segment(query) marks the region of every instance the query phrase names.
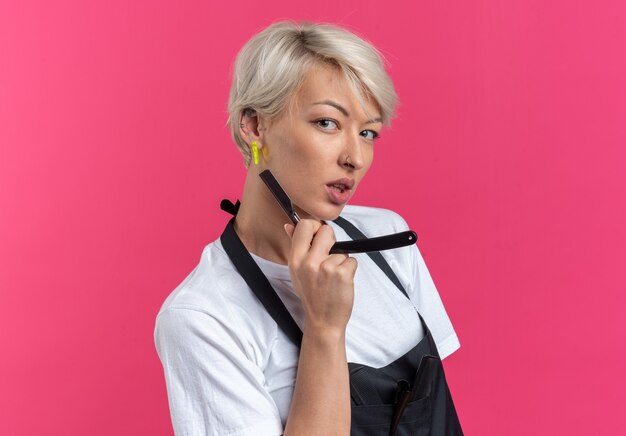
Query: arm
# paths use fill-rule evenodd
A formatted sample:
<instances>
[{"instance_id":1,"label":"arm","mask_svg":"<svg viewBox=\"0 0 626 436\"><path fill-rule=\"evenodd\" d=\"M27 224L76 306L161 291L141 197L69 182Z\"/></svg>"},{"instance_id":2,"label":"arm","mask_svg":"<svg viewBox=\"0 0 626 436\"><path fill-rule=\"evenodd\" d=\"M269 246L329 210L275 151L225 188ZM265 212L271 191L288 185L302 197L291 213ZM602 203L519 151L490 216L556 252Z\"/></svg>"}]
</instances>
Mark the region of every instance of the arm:
<instances>
[{"instance_id":1,"label":"arm","mask_svg":"<svg viewBox=\"0 0 626 436\"><path fill-rule=\"evenodd\" d=\"M155 332L155 344L163 366L173 427L177 436L218 436L227 434L233 436L255 435L272 436L279 435L283 429L277 407L265 386L263 372L246 350L245 342L228 326L233 324L232 315L219 298L215 303L219 310L212 311L186 306L171 307L161 312L157 318Z\"/></svg>"},{"instance_id":2,"label":"arm","mask_svg":"<svg viewBox=\"0 0 626 436\"><path fill-rule=\"evenodd\" d=\"M327 332L305 328L303 338L293 399L284 435L348 435L350 431L350 399L348 370L345 351L345 333L339 332Z\"/></svg>"},{"instance_id":3,"label":"arm","mask_svg":"<svg viewBox=\"0 0 626 436\"><path fill-rule=\"evenodd\" d=\"M351 313L354 299L353 283L357 265L356 260L342 254L327 254L335 240L332 229L310 220L302 220L295 229L291 226L285 228L293 240L289 263L293 284L301 299L305 313L305 323L294 395L284 435L350 435L350 403L349 378L345 346L345 329Z\"/></svg>"},{"instance_id":4,"label":"arm","mask_svg":"<svg viewBox=\"0 0 626 436\"><path fill-rule=\"evenodd\" d=\"M460 347L460 343L443 303L440 295L423 258L418 245L413 245L402 249L402 255L400 262L407 266L405 270L409 271L407 291L412 302L416 308L424 318L436 343L441 359L446 358ZM395 231L403 231L408 229L408 225L400 215L393 213L388 220L395 222Z\"/></svg>"}]
</instances>

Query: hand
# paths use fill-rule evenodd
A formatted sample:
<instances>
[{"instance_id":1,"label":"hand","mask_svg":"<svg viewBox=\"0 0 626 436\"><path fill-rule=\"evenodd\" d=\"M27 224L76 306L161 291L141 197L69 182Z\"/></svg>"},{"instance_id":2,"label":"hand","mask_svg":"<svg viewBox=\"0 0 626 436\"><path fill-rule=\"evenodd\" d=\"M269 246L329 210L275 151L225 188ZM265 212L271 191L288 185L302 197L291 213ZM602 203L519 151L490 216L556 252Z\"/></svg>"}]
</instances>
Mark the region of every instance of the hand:
<instances>
[{"instance_id":1,"label":"hand","mask_svg":"<svg viewBox=\"0 0 626 436\"><path fill-rule=\"evenodd\" d=\"M293 285L302 302L305 314L305 329L310 328L326 331L337 331L344 332L352 311L354 299L354 278L357 267L357 260L345 254L329 254L330 249L336 240L331 227L309 219L302 219L297 226L286 224L284 229L291 238L292 244L288 262Z\"/></svg>"}]
</instances>

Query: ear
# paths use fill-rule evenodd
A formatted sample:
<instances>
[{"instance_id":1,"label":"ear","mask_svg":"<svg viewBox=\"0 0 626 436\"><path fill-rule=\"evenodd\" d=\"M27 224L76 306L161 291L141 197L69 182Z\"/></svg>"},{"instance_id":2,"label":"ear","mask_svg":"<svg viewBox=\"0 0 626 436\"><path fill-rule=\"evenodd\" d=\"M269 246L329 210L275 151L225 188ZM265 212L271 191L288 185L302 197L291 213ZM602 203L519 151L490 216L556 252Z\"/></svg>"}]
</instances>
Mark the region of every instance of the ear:
<instances>
[{"instance_id":1,"label":"ear","mask_svg":"<svg viewBox=\"0 0 626 436\"><path fill-rule=\"evenodd\" d=\"M259 117L254 109L247 108L242 111L240 118L240 134L244 142L250 145L252 141L258 141L262 143L261 137L262 135L262 129L260 129L260 122Z\"/></svg>"}]
</instances>

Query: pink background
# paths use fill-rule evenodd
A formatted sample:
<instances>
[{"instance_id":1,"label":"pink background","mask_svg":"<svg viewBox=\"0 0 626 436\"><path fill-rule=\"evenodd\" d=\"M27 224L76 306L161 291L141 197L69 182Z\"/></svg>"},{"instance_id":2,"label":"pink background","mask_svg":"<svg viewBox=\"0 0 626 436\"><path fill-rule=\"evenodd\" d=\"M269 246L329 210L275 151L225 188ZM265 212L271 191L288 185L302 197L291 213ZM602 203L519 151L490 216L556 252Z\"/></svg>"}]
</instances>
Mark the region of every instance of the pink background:
<instances>
[{"instance_id":1,"label":"pink background","mask_svg":"<svg viewBox=\"0 0 626 436\"><path fill-rule=\"evenodd\" d=\"M219 235L228 217L217 206L222 197L237 198L245 172L225 126L229 71L237 50L252 34L282 17L340 23L366 36L387 56L401 101L398 118L377 145L375 164L353 202L391 208L401 213L418 233L420 246L463 345L445 364L462 423L468 435L622 434L626 393L623 313L625 309L626 133L626 8L622 1L352 1L292 2L60 1L2 0L0 12L0 435L172 435L164 379L152 338L155 316L163 300L197 263L202 247Z\"/></svg>"}]
</instances>

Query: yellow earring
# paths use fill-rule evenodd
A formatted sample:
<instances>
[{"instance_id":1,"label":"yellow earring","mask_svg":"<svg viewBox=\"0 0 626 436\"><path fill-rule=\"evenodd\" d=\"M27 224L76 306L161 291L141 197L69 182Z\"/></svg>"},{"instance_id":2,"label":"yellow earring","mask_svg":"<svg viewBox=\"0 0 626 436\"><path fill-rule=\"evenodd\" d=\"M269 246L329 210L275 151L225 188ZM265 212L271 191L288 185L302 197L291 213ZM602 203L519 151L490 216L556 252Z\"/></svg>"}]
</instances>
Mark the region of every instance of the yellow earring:
<instances>
[{"instance_id":1,"label":"yellow earring","mask_svg":"<svg viewBox=\"0 0 626 436\"><path fill-rule=\"evenodd\" d=\"M251 146L252 147L253 161L255 165L258 165L259 161L258 147L258 143L256 141L252 141Z\"/></svg>"}]
</instances>

